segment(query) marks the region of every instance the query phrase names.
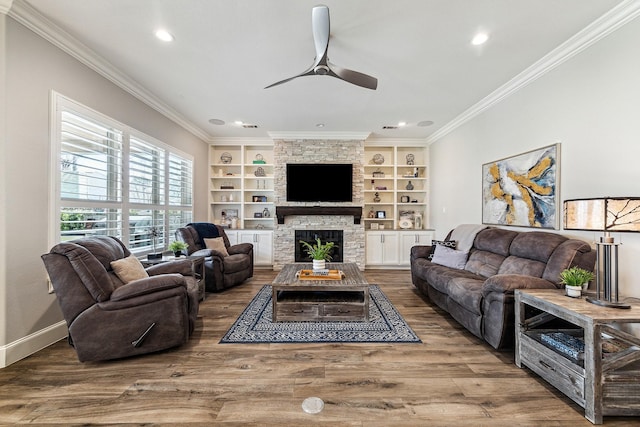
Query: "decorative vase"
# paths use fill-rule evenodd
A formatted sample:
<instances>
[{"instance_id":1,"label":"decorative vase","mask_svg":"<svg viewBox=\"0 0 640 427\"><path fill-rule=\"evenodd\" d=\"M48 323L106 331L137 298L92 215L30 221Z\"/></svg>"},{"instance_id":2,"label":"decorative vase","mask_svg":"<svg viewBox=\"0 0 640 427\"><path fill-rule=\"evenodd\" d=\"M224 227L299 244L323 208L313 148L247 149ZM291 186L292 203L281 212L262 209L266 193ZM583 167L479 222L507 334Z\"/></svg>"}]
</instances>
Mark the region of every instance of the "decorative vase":
<instances>
[{"instance_id":1,"label":"decorative vase","mask_svg":"<svg viewBox=\"0 0 640 427\"><path fill-rule=\"evenodd\" d=\"M581 295L582 290L582 286L565 286L565 288L567 296L575 298L579 298Z\"/></svg>"},{"instance_id":2,"label":"decorative vase","mask_svg":"<svg viewBox=\"0 0 640 427\"><path fill-rule=\"evenodd\" d=\"M380 199L379 194L380 193L376 192L373 199L374 202L377 203L381 201L381 197Z\"/></svg>"},{"instance_id":3,"label":"decorative vase","mask_svg":"<svg viewBox=\"0 0 640 427\"><path fill-rule=\"evenodd\" d=\"M177 258L178 258L182 255L182 251L180 249L179 251L175 251L174 253L174 257Z\"/></svg>"},{"instance_id":4,"label":"decorative vase","mask_svg":"<svg viewBox=\"0 0 640 427\"><path fill-rule=\"evenodd\" d=\"M405 188L407 189L405 190L409 190L409 191L414 189L414 187L412 183L410 182L412 181L408 181L408 183Z\"/></svg>"},{"instance_id":5,"label":"decorative vase","mask_svg":"<svg viewBox=\"0 0 640 427\"><path fill-rule=\"evenodd\" d=\"M323 258L322 260L313 259L313 270L322 270L326 268L326 262Z\"/></svg>"}]
</instances>

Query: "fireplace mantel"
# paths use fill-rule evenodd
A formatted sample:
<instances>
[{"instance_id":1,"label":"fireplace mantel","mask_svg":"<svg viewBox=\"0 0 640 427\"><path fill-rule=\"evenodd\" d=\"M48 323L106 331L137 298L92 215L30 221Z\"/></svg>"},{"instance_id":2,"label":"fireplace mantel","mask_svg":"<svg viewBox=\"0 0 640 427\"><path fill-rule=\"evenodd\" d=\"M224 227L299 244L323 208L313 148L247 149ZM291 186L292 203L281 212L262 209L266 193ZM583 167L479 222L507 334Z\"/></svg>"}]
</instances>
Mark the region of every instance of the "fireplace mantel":
<instances>
[{"instance_id":1,"label":"fireplace mantel","mask_svg":"<svg viewBox=\"0 0 640 427\"><path fill-rule=\"evenodd\" d=\"M354 206L276 206L276 215L278 224L285 224L285 216L306 215L319 215L324 216L328 215L339 216L354 216L354 224L360 224L362 215L362 207Z\"/></svg>"}]
</instances>

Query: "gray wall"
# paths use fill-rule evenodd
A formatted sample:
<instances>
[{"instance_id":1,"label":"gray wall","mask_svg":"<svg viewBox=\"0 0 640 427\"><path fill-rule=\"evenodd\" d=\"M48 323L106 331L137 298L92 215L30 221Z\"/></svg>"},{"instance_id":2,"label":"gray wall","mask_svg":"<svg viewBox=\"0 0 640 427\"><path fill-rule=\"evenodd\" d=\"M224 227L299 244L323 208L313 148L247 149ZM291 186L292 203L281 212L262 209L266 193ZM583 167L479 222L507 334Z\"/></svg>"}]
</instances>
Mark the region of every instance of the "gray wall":
<instances>
[{"instance_id":1,"label":"gray wall","mask_svg":"<svg viewBox=\"0 0 640 427\"><path fill-rule=\"evenodd\" d=\"M636 19L598 42L552 71L431 145L430 157L431 171L431 226L436 229L436 238L443 238L450 229L461 223L480 223L482 219L481 194L481 164L559 142L561 146L560 200L606 196L640 196L640 56L637 49L640 36L640 19ZM640 233L618 233L613 236L624 244L620 247L620 289L625 294L640 297L640 282L636 279L640 271ZM558 232L592 241L600 237L598 233L567 231Z\"/></svg>"},{"instance_id":2,"label":"gray wall","mask_svg":"<svg viewBox=\"0 0 640 427\"><path fill-rule=\"evenodd\" d=\"M0 58L6 54L6 74L0 82L6 91L5 103L6 113L6 143L3 143L5 168L0 168L0 183L5 197L1 255L0 302L0 347L7 365L46 344L64 328L43 333L63 319L54 296L47 293L46 274L39 255L48 251L49 198L56 196L49 193L49 133L50 91L55 91L194 156L194 203L194 220L207 220L207 144L24 27L5 15L0 14L4 27L0 26L0 40L4 40L4 46L0 45Z\"/></svg>"}]
</instances>

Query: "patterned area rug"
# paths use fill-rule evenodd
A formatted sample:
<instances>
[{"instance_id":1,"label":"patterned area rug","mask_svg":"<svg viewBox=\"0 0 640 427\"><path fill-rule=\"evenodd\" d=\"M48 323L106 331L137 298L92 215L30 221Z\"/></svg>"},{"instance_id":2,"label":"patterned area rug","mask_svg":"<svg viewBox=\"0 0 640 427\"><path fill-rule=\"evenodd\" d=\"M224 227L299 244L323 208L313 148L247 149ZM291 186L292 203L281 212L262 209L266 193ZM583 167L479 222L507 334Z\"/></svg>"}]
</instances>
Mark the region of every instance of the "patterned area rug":
<instances>
[{"instance_id":1,"label":"patterned area rug","mask_svg":"<svg viewBox=\"0 0 640 427\"><path fill-rule=\"evenodd\" d=\"M266 285L258 293L223 337L219 343L323 343L350 342L385 343L389 342L398 343L421 343L420 339L409 326L377 285L370 285L370 305L369 322L272 322L272 310L271 285Z\"/></svg>"}]
</instances>

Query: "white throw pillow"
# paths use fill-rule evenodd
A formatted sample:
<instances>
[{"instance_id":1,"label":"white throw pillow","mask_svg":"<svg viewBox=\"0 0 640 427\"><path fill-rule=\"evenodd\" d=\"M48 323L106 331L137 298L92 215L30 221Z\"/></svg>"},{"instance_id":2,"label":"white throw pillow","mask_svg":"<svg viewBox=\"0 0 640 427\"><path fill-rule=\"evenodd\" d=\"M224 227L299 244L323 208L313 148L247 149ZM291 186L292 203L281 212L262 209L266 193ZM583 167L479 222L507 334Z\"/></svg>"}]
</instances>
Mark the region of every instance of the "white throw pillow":
<instances>
[{"instance_id":1,"label":"white throw pillow","mask_svg":"<svg viewBox=\"0 0 640 427\"><path fill-rule=\"evenodd\" d=\"M462 269L465 267L468 256L468 252L459 251L442 245L437 245L435 249L434 255L431 262L452 268L458 269Z\"/></svg>"},{"instance_id":2,"label":"white throw pillow","mask_svg":"<svg viewBox=\"0 0 640 427\"><path fill-rule=\"evenodd\" d=\"M126 284L131 282L137 280L149 277L148 274L141 263L134 255L129 255L131 256L110 262L112 268L119 279Z\"/></svg>"},{"instance_id":3,"label":"white throw pillow","mask_svg":"<svg viewBox=\"0 0 640 427\"><path fill-rule=\"evenodd\" d=\"M224 257L225 255L225 257L229 255L225 245L223 237L219 237L215 238L205 238L204 241L207 249L215 250L221 252Z\"/></svg>"}]
</instances>

